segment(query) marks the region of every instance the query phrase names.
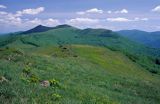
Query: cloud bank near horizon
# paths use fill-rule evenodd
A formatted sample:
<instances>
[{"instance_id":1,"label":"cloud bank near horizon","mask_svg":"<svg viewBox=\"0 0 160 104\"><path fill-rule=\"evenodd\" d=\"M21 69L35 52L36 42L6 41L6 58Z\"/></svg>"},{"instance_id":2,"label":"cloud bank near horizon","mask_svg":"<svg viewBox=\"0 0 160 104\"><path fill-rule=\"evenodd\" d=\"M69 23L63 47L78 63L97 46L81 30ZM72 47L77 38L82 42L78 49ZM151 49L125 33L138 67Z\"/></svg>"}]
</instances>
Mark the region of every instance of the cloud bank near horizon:
<instances>
[{"instance_id":1,"label":"cloud bank near horizon","mask_svg":"<svg viewBox=\"0 0 160 104\"><path fill-rule=\"evenodd\" d=\"M46 10L49 8L42 6L41 6L33 8L25 8L21 10L16 10L15 12L11 12L7 11L8 8L9 7L2 4L0 4L0 28L1 26L3 30L1 31L7 32L8 28L12 28L10 30L16 31L20 30L24 30L38 25L42 25L52 27L58 25L64 24L68 24L76 27L83 28L91 27L92 28L105 28L115 30L127 29L134 28L142 26L142 24L146 24L153 21L153 17L152 19L151 16L143 15L145 16L139 15L134 15L134 12L129 10L125 8L119 9L104 9L98 8L96 7L87 9L83 9L80 11L70 12L66 12L66 13L71 15L66 18L56 18L56 15L55 17L46 15L47 14ZM150 10L148 10L148 14L151 11L152 14L160 15L160 5L158 6L156 6ZM62 13L60 12L56 13L52 12L51 15L58 14L58 13L63 15L63 11ZM159 25L153 25L152 28L155 28L160 27ZM130 24L130 28L124 28L129 26ZM151 26L150 24L149 29ZM42 17L40 16L43 15Z\"/></svg>"}]
</instances>

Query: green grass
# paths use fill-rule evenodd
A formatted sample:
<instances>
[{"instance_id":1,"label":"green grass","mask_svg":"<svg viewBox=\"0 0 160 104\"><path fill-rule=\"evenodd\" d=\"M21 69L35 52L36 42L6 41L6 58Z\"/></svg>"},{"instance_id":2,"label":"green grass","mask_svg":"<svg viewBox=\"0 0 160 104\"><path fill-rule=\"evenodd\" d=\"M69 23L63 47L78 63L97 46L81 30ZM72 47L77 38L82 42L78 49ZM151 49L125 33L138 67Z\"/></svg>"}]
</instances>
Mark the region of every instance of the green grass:
<instances>
[{"instance_id":1,"label":"green grass","mask_svg":"<svg viewBox=\"0 0 160 104\"><path fill-rule=\"evenodd\" d=\"M32 103L45 104L97 104L150 104L159 104L160 100L160 77L147 71L142 67L129 59L124 55L120 52L112 51L103 47L92 46L88 45L63 45L61 46L53 45L41 47L31 47L28 45L25 46L28 48L23 48L19 47L15 48L5 48L1 49L0 54L0 76L3 76L10 81L6 82L0 83L0 104L28 104ZM42 87L39 81L44 80L52 80L54 79L58 86ZM10 58L10 60L7 59Z\"/></svg>"}]
</instances>

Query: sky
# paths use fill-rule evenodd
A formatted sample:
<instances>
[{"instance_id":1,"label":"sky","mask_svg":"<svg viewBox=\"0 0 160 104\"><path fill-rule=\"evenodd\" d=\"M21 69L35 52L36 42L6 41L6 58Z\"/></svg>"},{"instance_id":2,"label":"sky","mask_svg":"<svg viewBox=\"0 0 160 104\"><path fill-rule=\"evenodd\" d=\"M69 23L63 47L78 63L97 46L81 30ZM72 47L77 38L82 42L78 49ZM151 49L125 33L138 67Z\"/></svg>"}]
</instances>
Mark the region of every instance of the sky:
<instances>
[{"instance_id":1,"label":"sky","mask_svg":"<svg viewBox=\"0 0 160 104\"><path fill-rule=\"evenodd\" d=\"M80 28L103 28L110 29L115 31L122 30L128 30L135 29L147 31L160 31L160 0L0 0L0 33L6 33L11 32L24 31L32 28L38 25L42 25L52 27L63 24L67 24Z\"/></svg>"}]
</instances>

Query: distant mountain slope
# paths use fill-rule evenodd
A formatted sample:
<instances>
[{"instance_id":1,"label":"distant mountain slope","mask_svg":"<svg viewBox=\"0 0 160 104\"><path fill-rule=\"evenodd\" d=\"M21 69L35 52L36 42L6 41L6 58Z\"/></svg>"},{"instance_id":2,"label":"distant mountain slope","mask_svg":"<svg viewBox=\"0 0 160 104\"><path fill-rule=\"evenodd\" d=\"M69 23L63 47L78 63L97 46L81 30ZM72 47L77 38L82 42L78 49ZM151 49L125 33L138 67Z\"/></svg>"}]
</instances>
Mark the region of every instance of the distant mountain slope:
<instances>
[{"instance_id":1,"label":"distant mountain slope","mask_svg":"<svg viewBox=\"0 0 160 104\"><path fill-rule=\"evenodd\" d=\"M90 29L92 28L84 29L80 29L67 25L59 25L61 26L52 27L54 28L42 32L41 29L38 33L38 28L36 32L27 34L23 34L14 36L7 39L1 43L0 44L1 47L7 47L5 46L12 47L18 47L24 49L36 48L40 47L53 46L70 45L74 44L98 46L108 48L114 51L118 51L123 53L127 56L133 61L141 65L151 72L158 73L160 72L159 67L160 69L160 65L158 65L156 60L159 60L158 57L160 57L160 50L158 49L153 49L145 46L136 42L132 41L127 38L122 36L117 33L110 30L104 29Z\"/></svg>"},{"instance_id":2,"label":"distant mountain slope","mask_svg":"<svg viewBox=\"0 0 160 104\"><path fill-rule=\"evenodd\" d=\"M39 25L34 28L27 31L23 32L23 34L27 34L40 32L44 32L49 30L53 28L52 27L48 27L40 25Z\"/></svg>"},{"instance_id":3,"label":"distant mountain slope","mask_svg":"<svg viewBox=\"0 0 160 104\"><path fill-rule=\"evenodd\" d=\"M123 31L119 31L117 32L121 34L121 35L126 37L132 40L143 44L154 48L160 48L160 31L154 32L148 32L137 30L121 30Z\"/></svg>"},{"instance_id":4,"label":"distant mountain slope","mask_svg":"<svg viewBox=\"0 0 160 104\"><path fill-rule=\"evenodd\" d=\"M29 42L36 44L40 46L60 44L85 44L96 45L101 46L108 47L114 50L119 50L121 51L141 54L155 54L144 46L135 42L132 41L122 36L117 33L110 30L102 29L92 29L90 28L81 30L71 26L67 25L60 25L55 27L51 28L47 31L43 32L39 31L40 32L36 31L35 33L30 33L26 35L28 36L22 36L21 40ZM145 53L144 52L145 49Z\"/></svg>"},{"instance_id":5,"label":"distant mountain slope","mask_svg":"<svg viewBox=\"0 0 160 104\"><path fill-rule=\"evenodd\" d=\"M56 45L63 44L85 44L101 46L111 48L109 49L120 51L127 52L135 54L160 55L154 50L153 52L153 49L145 47L146 46L142 45L130 40L129 39L122 36L118 33L114 32L110 30L104 29L90 29L92 28L84 29L83 30L64 24L66 25L61 25L54 27L47 27L40 25L34 28L20 34L18 32L17 36L16 34L10 36L6 39L2 39L3 41L2 43L6 42L5 44L8 42L9 43L14 41L10 41L13 40L13 37L16 45L15 46L18 44L22 44L19 42L25 43L29 43L34 44L34 46ZM147 39L145 39L141 36L139 36L141 40L145 41ZM129 36L127 33L127 31L124 32ZM0 44L2 47L3 45ZM132 33L135 34L135 33L136 32ZM17 39L17 40L15 39L16 37ZM135 38L137 37L136 35ZM15 44L10 44L13 45Z\"/></svg>"},{"instance_id":6,"label":"distant mountain slope","mask_svg":"<svg viewBox=\"0 0 160 104\"><path fill-rule=\"evenodd\" d=\"M26 31L21 34L28 34L35 33L48 31L52 29L62 28L73 27L65 24L63 25L59 25L55 27L50 27L39 25L37 26L32 29Z\"/></svg>"}]
</instances>

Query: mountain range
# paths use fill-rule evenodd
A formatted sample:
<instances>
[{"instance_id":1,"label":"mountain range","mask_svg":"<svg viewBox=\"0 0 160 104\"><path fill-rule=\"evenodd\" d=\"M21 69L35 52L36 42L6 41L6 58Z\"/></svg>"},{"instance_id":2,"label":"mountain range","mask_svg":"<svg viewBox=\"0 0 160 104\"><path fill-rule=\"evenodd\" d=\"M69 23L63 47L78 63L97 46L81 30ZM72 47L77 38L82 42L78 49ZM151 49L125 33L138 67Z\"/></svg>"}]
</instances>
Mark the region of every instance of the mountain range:
<instances>
[{"instance_id":1,"label":"mountain range","mask_svg":"<svg viewBox=\"0 0 160 104\"><path fill-rule=\"evenodd\" d=\"M132 40L143 44L149 47L158 48L160 48L160 31L152 32L148 32L137 30L122 30L117 32L119 33L119 34Z\"/></svg>"},{"instance_id":2,"label":"mountain range","mask_svg":"<svg viewBox=\"0 0 160 104\"><path fill-rule=\"evenodd\" d=\"M4 103L8 104L13 103L35 103L42 104L46 103L53 104L51 103L60 104L134 104L159 104L160 100L160 61L159 32L150 32L152 33L136 30L130 30L114 31L106 29L94 29L90 28L84 29L80 29L66 24L53 27L48 27L40 25L24 32L12 33L0 36L0 91L0 103Z\"/></svg>"},{"instance_id":3,"label":"mountain range","mask_svg":"<svg viewBox=\"0 0 160 104\"><path fill-rule=\"evenodd\" d=\"M153 32L149 32L138 30L123 30L119 31L116 31L118 34L131 40L145 45L149 47L156 48L160 48L160 31ZM52 29L59 28L67 27L71 27L71 26L64 24L66 25L62 25L55 27L48 27L40 25L34 28L24 32L22 33L25 34L40 32L44 32Z\"/></svg>"}]
</instances>

